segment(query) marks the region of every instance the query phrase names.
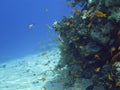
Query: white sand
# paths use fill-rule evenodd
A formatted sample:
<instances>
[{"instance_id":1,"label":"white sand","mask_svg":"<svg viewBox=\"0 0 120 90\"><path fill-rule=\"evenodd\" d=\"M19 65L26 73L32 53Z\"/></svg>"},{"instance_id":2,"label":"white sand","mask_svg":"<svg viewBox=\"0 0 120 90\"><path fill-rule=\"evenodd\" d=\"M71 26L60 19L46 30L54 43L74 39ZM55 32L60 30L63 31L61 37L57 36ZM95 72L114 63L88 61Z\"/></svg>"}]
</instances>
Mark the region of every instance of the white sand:
<instances>
[{"instance_id":1,"label":"white sand","mask_svg":"<svg viewBox=\"0 0 120 90\"><path fill-rule=\"evenodd\" d=\"M60 56L59 53L60 53L58 49L57 48L44 52L34 55L27 56L17 60L13 60L5 63L0 64L0 90L62 90L62 87L58 83L56 88L55 84L54 87L51 83L50 85L51 78L52 79L57 75L55 71L53 70L57 64L59 60ZM54 89L57 88L57 87L60 89ZM46 83L47 81L47 85Z\"/></svg>"},{"instance_id":2,"label":"white sand","mask_svg":"<svg viewBox=\"0 0 120 90\"><path fill-rule=\"evenodd\" d=\"M88 85L89 81L88 79L87 81L83 79L79 80L81 83L76 82L73 88L63 89L64 80L62 80L60 79L64 77L62 75L58 74L54 71L55 66L57 65L60 58L60 52L58 48L54 48L52 49L44 52L38 53L40 54L31 55L18 59L14 60L4 63L0 64L0 90L85 90L86 85ZM59 79L56 79L57 78Z\"/></svg>"}]
</instances>

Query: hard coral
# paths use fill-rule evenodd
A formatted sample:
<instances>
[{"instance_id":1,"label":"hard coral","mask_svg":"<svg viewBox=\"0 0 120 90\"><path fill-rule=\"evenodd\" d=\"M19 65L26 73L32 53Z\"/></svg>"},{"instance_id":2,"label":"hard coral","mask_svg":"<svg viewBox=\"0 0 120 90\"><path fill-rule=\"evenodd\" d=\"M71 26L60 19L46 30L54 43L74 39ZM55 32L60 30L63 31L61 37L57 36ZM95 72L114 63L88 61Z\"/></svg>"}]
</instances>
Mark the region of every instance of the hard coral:
<instances>
[{"instance_id":1,"label":"hard coral","mask_svg":"<svg viewBox=\"0 0 120 90\"><path fill-rule=\"evenodd\" d=\"M120 85L118 81L120 80L120 72L117 71L116 67L119 63L117 62L120 62L120 54L119 56L120 48L120 25L119 27L120 21L120 6L117 6L120 4L119 0L69 0L74 5L71 7L75 7L76 5L80 6L82 2L83 4L87 3L83 9L84 10L78 11L76 12L81 14L75 14L71 17L63 17L63 19L59 22L55 22L53 26L54 26L55 30L59 35L62 38L63 42L62 41L60 46L61 54L61 58L59 63L57 67L56 68L68 66L66 68L66 73L63 72L62 74L68 77L64 77L68 79L64 83L67 88L75 84L76 80L80 80L82 78L89 79L92 81L92 85L88 86L89 87L85 89L94 89L95 90L96 86L99 90L120 90ZM101 85L104 89L100 89Z\"/></svg>"},{"instance_id":2,"label":"hard coral","mask_svg":"<svg viewBox=\"0 0 120 90\"><path fill-rule=\"evenodd\" d=\"M119 6L120 4L120 0L105 0L105 5L106 7Z\"/></svg>"},{"instance_id":3,"label":"hard coral","mask_svg":"<svg viewBox=\"0 0 120 90\"><path fill-rule=\"evenodd\" d=\"M111 14L108 18L109 19L113 19L117 21L118 22L120 22L120 7L115 7L110 10Z\"/></svg>"}]
</instances>

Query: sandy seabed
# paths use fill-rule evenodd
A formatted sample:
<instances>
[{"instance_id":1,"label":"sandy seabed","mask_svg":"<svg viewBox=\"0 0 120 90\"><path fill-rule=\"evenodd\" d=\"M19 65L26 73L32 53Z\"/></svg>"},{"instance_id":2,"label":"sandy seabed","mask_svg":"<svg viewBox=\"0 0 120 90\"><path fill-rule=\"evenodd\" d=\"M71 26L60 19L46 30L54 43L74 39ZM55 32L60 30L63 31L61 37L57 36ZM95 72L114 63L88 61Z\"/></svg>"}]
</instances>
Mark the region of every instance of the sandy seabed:
<instances>
[{"instance_id":1,"label":"sandy seabed","mask_svg":"<svg viewBox=\"0 0 120 90\"><path fill-rule=\"evenodd\" d=\"M0 64L0 90L62 90L62 85L56 83L56 85L51 85L53 84L48 81L51 81L55 76L56 78L57 74L54 70L54 69L58 62L60 58L60 53L59 49L55 48L53 49L39 53L40 54L31 55L18 59L7 62Z\"/></svg>"},{"instance_id":2,"label":"sandy seabed","mask_svg":"<svg viewBox=\"0 0 120 90\"><path fill-rule=\"evenodd\" d=\"M8 61L9 62L1 63L0 66L0 90L85 90L86 84L88 84L89 81L84 80L84 79L79 82L81 82L80 85L76 85L67 89L63 89L64 85L63 86L64 82L62 82L55 80L55 78L59 78L62 81L60 78L62 78L63 77L54 70L56 65L57 65L60 59L60 52L58 48L54 48L47 51L44 51L37 54L31 55L17 59Z\"/></svg>"}]
</instances>

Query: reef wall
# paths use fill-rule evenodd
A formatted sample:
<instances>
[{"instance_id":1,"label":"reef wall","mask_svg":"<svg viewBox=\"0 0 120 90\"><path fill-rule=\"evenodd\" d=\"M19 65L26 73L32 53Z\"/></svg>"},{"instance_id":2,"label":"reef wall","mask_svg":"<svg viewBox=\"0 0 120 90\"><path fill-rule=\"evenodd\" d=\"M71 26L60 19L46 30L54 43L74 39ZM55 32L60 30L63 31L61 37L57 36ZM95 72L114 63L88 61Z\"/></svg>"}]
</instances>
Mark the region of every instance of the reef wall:
<instances>
[{"instance_id":1,"label":"reef wall","mask_svg":"<svg viewBox=\"0 0 120 90\"><path fill-rule=\"evenodd\" d=\"M86 87L86 90L96 90L95 88L100 87L103 87L103 90L120 90L120 0L68 0L69 6L70 6L74 8L74 14L73 16L63 17L63 18L60 22L56 22L53 24L56 34L57 32L61 41L61 45L59 47L61 51L61 59L58 66L57 65L56 69L59 70L64 67L66 67L66 70L61 71L63 75L64 76L68 75L65 81L66 88L73 86L76 81L77 80L81 78L89 79L93 82L90 86ZM77 9L76 6L79 7L83 7L83 9L81 10ZM102 90L98 88L97 90Z\"/></svg>"}]
</instances>

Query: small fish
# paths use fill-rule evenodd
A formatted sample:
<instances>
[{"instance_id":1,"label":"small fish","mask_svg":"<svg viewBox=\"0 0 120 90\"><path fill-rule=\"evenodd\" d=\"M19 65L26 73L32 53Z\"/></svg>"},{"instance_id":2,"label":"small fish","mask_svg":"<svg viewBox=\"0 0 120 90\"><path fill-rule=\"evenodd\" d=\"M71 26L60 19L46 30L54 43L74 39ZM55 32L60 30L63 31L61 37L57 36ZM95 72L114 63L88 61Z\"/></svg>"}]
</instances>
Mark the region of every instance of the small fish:
<instances>
[{"instance_id":1,"label":"small fish","mask_svg":"<svg viewBox=\"0 0 120 90\"><path fill-rule=\"evenodd\" d=\"M109 89L112 88L112 84L110 84L109 87Z\"/></svg>"},{"instance_id":2,"label":"small fish","mask_svg":"<svg viewBox=\"0 0 120 90\"><path fill-rule=\"evenodd\" d=\"M113 57L112 55L112 60L115 60L116 59L119 54L120 56L120 52L116 53Z\"/></svg>"},{"instance_id":3,"label":"small fish","mask_svg":"<svg viewBox=\"0 0 120 90\"><path fill-rule=\"evenodd\" d=\"M91 22L94 18L94 14L90 14L92 15L88 15L90 16L89 19Z\"/></svg>"},{"instance_id":4,"label":"small fish","mask_svg":"<svg viewBox=\"0 0 120 90\"><path fill-rule=\"evenodd\" d=\"M113 46L111 49L112 52L116 50L115 46L114 48Z\"/></svg>"},{"instance_id":5,"label":"small fish","mask_svg":"<svg viewBox=\"0 0 120 90\"><path fill-rule=\"evenodd\" d=\"M81 45L78 47L81 49L84 47Z\"/></svg>"},{"instance_id":6,"label":"small fish","mask_svg":"<svg viewBox=\"0 0 120 90\"><path fill-rule=\"evenodd\" d=\"M49 28L48 29L52 30L50 29L54 29L48 24L45 25Z\"/></svg>"},{"instance_id":7,"label":"small fish","mask_svg":"<svg viewBox=\"0 0 120 90\"><path fill-rule=\"evenodd\" d=\"M28 25L29 30L30 29L34 27L34 23L33 25L32 23Z\"/></svg>"},{"instance_id":8,"label":"small fish","mask_svg":"<svg viewBox=\"0 0 120 90\"><path fill-rule=\"evenodd\" d=\"M89 29L92 25L92 22L90 22L87 26Z\"/></svg>"},{"instance_id":9,"label":"small fish","mask_svg":"<svg viewBox=\"0 0 120 90\"><path fill-rule=\"evenodd\" d=\"M42 80L43 82L47 80L46 79L45 77L39 80Z\"/></svg>"},{"instance_id":10,"label":"small fish","mask_svg":"<svg viewBox=\"0 0 120 90\"><path fill-rule=\"evenodd\" d=\"M58 37L61 42L64 42L63 39L62 39L60 34L59 33Z\"/></svg>"},{"instance_id":11,"label":"small fish","mask_svg":"<svg viewBox=\"0 0 120 90\"><path fill-rule=\"evenodd\" d=\"M109 64L109 60L106 60L106 64Z\"/></svg>"},{"instance_id":12,"label":"small fish","mask_svg":"<svg viewBox=\"0 0 120 90\"><path fill-rule=\"evenodd\" d=\"M61 71L61 68L58 68L57 71Z\"/></svg>"},{"instance_id":13,"label":"small fish","mask_svg":"<svg viewBox=\"0 0 120 90\"><path fill-rule=\"evenodd\" d=\"M117 35L120 35L120 29L117 33Z\"/></svg>"},{"instance_id":14,"label":"small fish","mask_svg":"<svg viewBox=\"0 0 120 90\"><path fill-rule=\"evenodd\" d=\"M45 11L48 12L48 8L46 8Z\"/></svg>"},{"instance_id":15,"label":"small fish","mask_svg":"<svg viewBox=\"0 0 120 90\"><path fill-rule=\"evenodd\" d=\"M91 8L90 6L90 10L94 9L95 7L96 6L92 6Z\"/></svg>"},{"instance_id":16,"label":"small fish","mask_svg":"<svg viewBox=\"0 0 120 90\"><path fill-rule=\"evenodd\" d=\"M47 53L46 52L42 52L41 55L42 56L46 55Z\"/></svg>"},{"instance_id":17,"label":"small fish","mask_svg":"<svg viewBox=\"0 0 120 90\"><path fill-rule=\"evenodd\" d=\"M72 4L69 0L67 3L68 7L71 7L72 5Z\"/></svg>"},{"instance_id":18,"label":"small fish","mask_svg":"<svg viewBox=\"0 0 120 90\"><path fill-rule=\"evenodd\" d=\"M114 47L112 47L110 51L112 56L113 52L117 49Z\"/></svg>"},{"instance_id":19,"label":"small fish","mask_svg":"<svg viewBox=\"0 0 120 90\"><path fill-rule=\"evenodd\" d=\"M107 75L108 79L108 80L113 81L113 80L110 74Z\"/></svg>"},{"instance_id":20,"label":"small fish","mask_svg":"<svg viewBox=\"0 0 120 90\"><path fill-rule=\"evenodd\" d=\"M80 15L81 14L81 10L74 10L75 15Z\"/></svg>"},{"instance_id":21,"label":"small fish","mask_svg":"<svg viewBox=\"0 0 120 90\"><path fill-rule=\"evenodd\" d=\"M106 17L106 14L101 11L98 10L94 12L95 15L99 17Z\"/></svg>"},{"instance_id":22,"label":"small fish","mask_svg":"<svg viewBox=\"0 0 120 90\"><path fill-rule=\"evenodd\" d=\"M120 81L118 81L114 84L117 86L120 86Z\"/></svg>"},{"instance_id":23,"label":"small fish","mask_svg":"<svg viewBox=\"0 0 120 90\"><path fill-rule=\"evenodd\" d=\"M120 46L118 46L118 50L120 50Z\"/></svg>"},{"instance_id":24,"label":"small fish","mask_svg":"<svg viewBox=\"0 0 120 90\"><path fill-rule=\"evenodd\" d=\"M118 64L117 60L116 62L114 62L112 66L116 66Z\"/></svg>"},{"instance_id":25,"label":"small fish","mask_svg":"<svg viewBox=\"0 0 120 90\"><path fill-rule=\"evenodd\" d=\"M45 66L49 65L50 61L49 61L43 65L45 65Z\"/></svg>"},{"instance_id":26,"label":"small fish","mask_svg":"<svg viewBox=\"0 0 120 90\"><path fill-rule=\"evenodd\" d=\"M41 89L43 90L47 90L45 86Z\"/></svg>"},{"instance_id":27,"label":"small fish","mask_svg":"<svg viewBox=\"0 0 120 90\"><path fill-rule=\"evenodd\" d=\"M96 55L95 53L94 58L99 59L100 59L100 57L97 53Z\"/></svg>"},{"instance_id":28,"label":"small fish","mask_svg":"<svg viewBox=\"0 0 120 90\"><path fill-rule=\"evenodd\" d=\"M98 72L102 69L99 67L95 69L95 72Z\"/></svg>"},{"instance_id":29,"label":"small fish","mask_svg":"<svg viewBox=\"0 0 120 90\"><path fill-rule=\"evenodd\" d=\"M60 41L60 39L58 38L56 38L51 41L56 42Z\"/></svg>"},{"instance_id":30,"label":"small fish","mask_svg":"<svg viewBox=\"0 0 120 90\"><path fill-rule=\"evenodd\" d=\"M87 52L83 55L88 56L91 54L88 52Z\"/></svg>"},{"instance_id":31,"label":"small fish","mask_svg":"<svg viewBox=\"0 0 120 90\"><path fill-rule=\"evenodd\" d=\"M39 44L43 44L43 41L39 41Z\"/></svg>"}]
</instances>

